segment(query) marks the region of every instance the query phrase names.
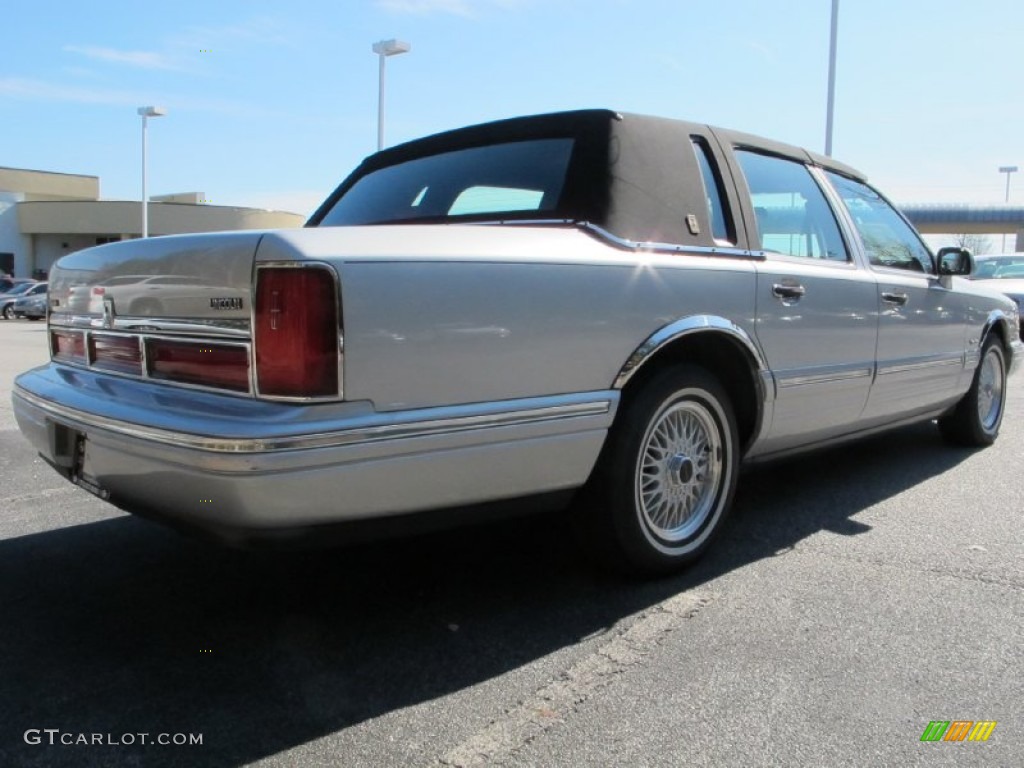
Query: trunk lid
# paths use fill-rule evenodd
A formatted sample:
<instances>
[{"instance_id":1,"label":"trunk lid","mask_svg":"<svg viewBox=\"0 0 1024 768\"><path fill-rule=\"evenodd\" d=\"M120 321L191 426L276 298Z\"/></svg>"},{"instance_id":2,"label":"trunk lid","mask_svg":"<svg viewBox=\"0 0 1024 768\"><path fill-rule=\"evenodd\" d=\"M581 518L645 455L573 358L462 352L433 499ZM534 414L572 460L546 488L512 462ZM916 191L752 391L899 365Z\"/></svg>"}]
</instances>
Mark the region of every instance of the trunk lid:
<instances>
[{"instance_id":1,"label":"trunk lid","mask_svg":"<svg viewBox=\"0 0 1024 768\"><path fill-rule=\"evenodd\" d=\"M199 331L248 336L250 331L253 262L258 244L264 233L256 231L235 232L174 236L125 241L79 251L62 258L51 269L49 291L50 325L130 330L163 330L176 333L188 333L191 325Z\"/></svg>"}]
</instances>

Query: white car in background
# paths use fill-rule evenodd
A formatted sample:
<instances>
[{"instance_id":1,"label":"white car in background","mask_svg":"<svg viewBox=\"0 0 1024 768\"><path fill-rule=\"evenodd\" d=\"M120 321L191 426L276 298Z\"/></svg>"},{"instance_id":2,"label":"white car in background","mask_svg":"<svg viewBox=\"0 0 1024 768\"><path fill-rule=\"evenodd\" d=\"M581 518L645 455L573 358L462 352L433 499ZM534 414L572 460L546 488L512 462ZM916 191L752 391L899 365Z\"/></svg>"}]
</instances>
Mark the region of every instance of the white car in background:
<instances>
[{"instance_id":1,"label":"white car in background","mask_svg":"<svg viewBox=\"0 0 1024 768\"><path fill-rule=\"evenodd\" d=\"M971 279L985 285L1006 295L1016 302L1019 308L1024 307L1024 253L985 255L976 258L976 267ZM1024 323L1021 323L1021 337L1024 338Z\"/></svg>"},{"instance_id":2,"label":"white car in background","mask_svg":"<svg viewBox=\"0 0 1024 768\"><path fill-rule=\"evenodd\" d=\"M161 274L157 275L125 275L113 276L92 287L89 297L88 312L92 314L103 314L104 304L111 303L116 314L130 316L190 316L207 311L216 303L221 317L248 317L248 302L240 291L222 286L214 285L200 277L192 275Z\"/></svg>"}]
</instances>

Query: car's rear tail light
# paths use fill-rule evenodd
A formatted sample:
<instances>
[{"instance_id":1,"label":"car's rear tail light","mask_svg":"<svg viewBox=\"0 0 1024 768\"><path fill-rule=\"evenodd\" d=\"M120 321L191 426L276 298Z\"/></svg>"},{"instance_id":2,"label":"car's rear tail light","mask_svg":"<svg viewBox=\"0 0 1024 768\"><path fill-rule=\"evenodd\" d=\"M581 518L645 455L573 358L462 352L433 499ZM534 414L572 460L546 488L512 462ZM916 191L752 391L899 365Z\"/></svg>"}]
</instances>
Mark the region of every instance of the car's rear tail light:
<instances>
[{"instance_id":1,"label":"car's rear tail light","mask_svg":"<svg viewBox=\"0 0 1024 768\"><path fill-rule=\"evenodd\" d=\"M308 398L313 397L337 397L339 393L339 304L334 273L324 266L268 267L258 268L255 304L254 351L258 394L263 396Z\"/></svg>"},{"instance_id":2,"label":"car's rear tail light","mask_svg":"<svg viewBox=\"0 0 1024 768\"><path fill-rule=\"evenodd\" d=\"M147 360L150 378L160 379L243 392L249 390L249 376L248 353L245 346L173 341L162 339L150 339L147 343Z\"/></svg>"},{"instance_id":3,"label":"car's rear tail light","mask_svg":"<svg viewBox=\"0 0 1024 768\"><path fill-rule=\"evenodd\" d=\"M84 333L71 331L51 331L51 355L54 360L85 364L86 362Z\"/></svg>"},{"instance_id":4,"label":"car's rear tail light","mask_svg":"<svg viewBox=\"0 0 1024 768\"><path fill-rule=\"evenodd\" d=\"M89 357L93 367L134 375L142 375L142 357L139 337L105 334L91 334L88 341Z\"/></svg>"}]
</instances>

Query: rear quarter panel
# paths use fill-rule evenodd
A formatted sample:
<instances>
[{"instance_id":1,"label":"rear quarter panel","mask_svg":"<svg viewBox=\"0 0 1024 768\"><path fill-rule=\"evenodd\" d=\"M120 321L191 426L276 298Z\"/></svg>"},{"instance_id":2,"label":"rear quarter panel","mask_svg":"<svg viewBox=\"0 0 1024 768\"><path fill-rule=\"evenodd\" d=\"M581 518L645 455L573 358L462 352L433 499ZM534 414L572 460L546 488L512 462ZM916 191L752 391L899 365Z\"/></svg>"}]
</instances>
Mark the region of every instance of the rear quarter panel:
<instances>
[{"instance_id":1,"label":"rear quarter panel","mask_svg":"<svg viewBox=\"0 0 1024 768\"><path fill-rule=\"evenodd\" d=\"M547 228L463 227L396 227L306 230L290 241L305 257L332 262L340 275L343 307L346 399L371 401L382 411L607 390L632 352L657 330L684 316L708 314L727 318L752 334L755 279L753 263L735 258L644 253L616 249L576 230ZM275 249L261 247L260 257L273 258Z\"/></svg>"}]
</instances>

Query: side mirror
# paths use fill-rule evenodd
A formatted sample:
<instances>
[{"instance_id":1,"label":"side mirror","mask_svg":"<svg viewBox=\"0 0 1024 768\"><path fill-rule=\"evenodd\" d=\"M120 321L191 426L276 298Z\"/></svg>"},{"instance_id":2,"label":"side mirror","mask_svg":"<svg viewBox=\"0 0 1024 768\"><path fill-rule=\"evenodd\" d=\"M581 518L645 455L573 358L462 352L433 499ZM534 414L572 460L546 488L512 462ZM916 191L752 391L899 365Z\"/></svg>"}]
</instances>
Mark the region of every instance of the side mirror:
<instances>
[{"instance_id":1,"label":"side mirror","mask_svg":"<svg viewBox=\"0 0 1024 768\"><path fill-rule=\"evenodd\" d=\"M962 247L941 247L937 255L939 277L948 276L969 276L974 270L974 261L970 250Z\"/></svg>"}]
</instances>

